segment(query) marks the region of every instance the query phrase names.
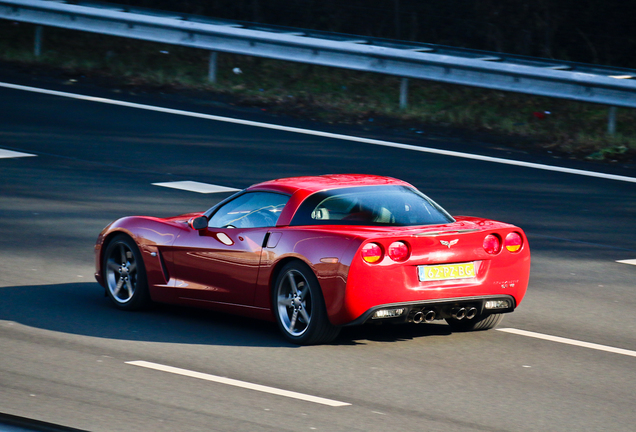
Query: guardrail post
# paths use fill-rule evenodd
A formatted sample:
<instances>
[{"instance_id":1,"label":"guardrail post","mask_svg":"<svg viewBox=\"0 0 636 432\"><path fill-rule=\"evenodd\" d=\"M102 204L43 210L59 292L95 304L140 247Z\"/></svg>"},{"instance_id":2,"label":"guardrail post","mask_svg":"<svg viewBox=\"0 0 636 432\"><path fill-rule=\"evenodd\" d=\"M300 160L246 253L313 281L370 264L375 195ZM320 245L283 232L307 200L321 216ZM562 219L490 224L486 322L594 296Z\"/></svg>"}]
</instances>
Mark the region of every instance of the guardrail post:
<instances>
[{"instance_id":1,"label":"guardrail post","mask_svg":"<svg viewBox=\"0 0 636 432\"><path fill-rule=\"evenodd\" d=\"M613 106L610 106L608 112L608 127L607 131L608 135L612 136L615 135L616 131L616 119L617 107Z\"/></svg>"},{"instance_id":2,"label":"guardrail post","mask_svg":"<svg viewBox=\"0 0 636 432\"><path fill-rule=\"evenodd\" d=\"M408 105L408 78L401 78L400 92L399 105L400 109L406 109Z\"/></svg>"},{"instance_id":3,"label":"guardrail post","mask_svg":"<svg viewBox=\"0 0 636 432\"><path fill-rule=\"evenodd\" d=\"M42 40L43 27L40 25L36 25L35 28L34 52L34 56L38 58L41 54Z\"/></svg>"},{"instance_id":4,"label":"guardrail post","mask_svg":"<svg viewBox=\"0 0 636 432\"><path fill-rule=\"evenodd\" d=\"M209 60L208 77L208 81L212 83L216 83L217 79L217 62L218 52L215 51L211 51L210 54Z\"/></svg>"}]
</instances>

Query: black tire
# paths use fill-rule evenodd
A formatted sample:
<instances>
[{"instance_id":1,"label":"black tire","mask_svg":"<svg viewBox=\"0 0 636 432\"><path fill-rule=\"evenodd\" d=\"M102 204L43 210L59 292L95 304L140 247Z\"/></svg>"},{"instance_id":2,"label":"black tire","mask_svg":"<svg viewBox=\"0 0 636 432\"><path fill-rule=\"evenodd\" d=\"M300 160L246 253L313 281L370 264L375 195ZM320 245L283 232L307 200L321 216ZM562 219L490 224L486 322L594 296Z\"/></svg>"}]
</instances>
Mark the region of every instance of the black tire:
<instances>
[{"instance_id":1,"label":"black tire","mask_svg":"<svg viewBox=\"0 0 636 432\"><path fill-rule=\"evenodd\" d=\"M479 331L491 329L495 327L503 320L504 314L488 314L482 315L469 320L465 318L461 320L458 320L454 318L447 318L446 320L453 332L458 332Z\"/></svg>"},{"instance_id":2,"label":"black tire","mask_svg":"<svg viewBox=\"0 0 636 432\"><path fill-rule=\"evenodd\" d=\"M328 318L320 285L313 271L306 265L299 261L293 261L286 264L279 273L272 291L272 307L279 328L286 339L290 342L301 345L310 345L328 343L334 340L341 329L331 324Z\"/></svg>"},{"instance_id":3,"label":"black tire","mask_svg":"<svg viewBox=\"0 0 636 432\"><path fill-rule=\"evenodd\" d=\"M148 288L145 267L139 249L134 241L128 235L120 234L115 237L108 245L104 253L102 269L107 294L117 308L125 310L137 310L145 308L151 303Z\"/></svg>"}]
</instances>

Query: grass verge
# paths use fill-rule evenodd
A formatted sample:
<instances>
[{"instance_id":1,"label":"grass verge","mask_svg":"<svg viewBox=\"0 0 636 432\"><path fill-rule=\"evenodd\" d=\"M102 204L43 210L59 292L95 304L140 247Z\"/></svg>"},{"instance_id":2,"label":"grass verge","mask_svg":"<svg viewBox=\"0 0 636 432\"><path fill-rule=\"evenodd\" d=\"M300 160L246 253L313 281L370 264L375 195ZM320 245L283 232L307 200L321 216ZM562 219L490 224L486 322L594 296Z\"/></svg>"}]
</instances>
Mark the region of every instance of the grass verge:
<instances>
[{"instance_id":1,"label":"grass verge","mask_svg":"<svg viewBox=\"0 0 636 432\"><path fill-rule=\"evenodd\" d=\"M217 83L212 84L207 81L208 53L202 50L45 27L41 55L36 58L33 52L34 25L0 20L0 59L32 67L52 67L70 76L87 76L121 87L141 87L175 91L188 89L231 96L237 104L265 107L270 111L332 123L364 124L371 122L414 130L420 130L432 127L471 133L484 132L505 139L511 146L530 147L565 157L613 162L636 162L636 109L617 109L617 134L607 136L608 107L545 97L539 97L410 79L408 109L399 109L399 78L390 76L219 53Z\"/></svg>"}]
</instances>

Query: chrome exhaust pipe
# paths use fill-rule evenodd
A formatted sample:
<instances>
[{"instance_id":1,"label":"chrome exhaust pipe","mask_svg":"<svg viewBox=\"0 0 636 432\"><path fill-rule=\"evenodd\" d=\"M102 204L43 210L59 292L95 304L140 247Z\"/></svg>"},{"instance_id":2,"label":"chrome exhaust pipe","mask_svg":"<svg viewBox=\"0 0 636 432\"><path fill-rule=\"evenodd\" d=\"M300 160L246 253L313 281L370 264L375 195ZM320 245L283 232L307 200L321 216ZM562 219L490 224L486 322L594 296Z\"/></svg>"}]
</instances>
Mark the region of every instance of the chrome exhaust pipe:
<instances>
[{"instance_id":1,"label":"chrome exhaust pipe","mask_svg":"<svg viewBox=\"0 0 636 432\"><path fill-rule=\"evenodd\" d=\"M417 324L421 323L424 319L424 314L420 311L413 316L413 319L412 319L415 324Z\"/></svg>"},{"instance_id":2,"label":"chrome exhaust pipe","mask_svg":"<svg viewBox=\"0 0 636 432\"><path fill-rule=\"evenodd\" d=\"M471 319L475 318L475 317L477 314L477 308L475 307L471 307L467 309L465 316L465 318L470 320Z\"/></svg>"},{"instance_id":3,"label":"chrome exhaust pipe","mask_svg":"<svg viewBox=\"0 0 636 432\"><path fill-rule=\"evenodd\" d=\"M424 321L427 323L429 323L435 320L436 316L436 314L434 310L429 310L424 312Z\"/></svg>"},{"instance_id":4,"label":"chrome exhaust pipe","mask_svg":"<svg viewBox=\"0 0 636 432\"><path fill-rule=\"evenodd\" d=\"M452 310L451 314L452 318L459 320L462 320L466 315L466 309L462 307L463 308L457 308Z\"/></svg>"}]
</instances>

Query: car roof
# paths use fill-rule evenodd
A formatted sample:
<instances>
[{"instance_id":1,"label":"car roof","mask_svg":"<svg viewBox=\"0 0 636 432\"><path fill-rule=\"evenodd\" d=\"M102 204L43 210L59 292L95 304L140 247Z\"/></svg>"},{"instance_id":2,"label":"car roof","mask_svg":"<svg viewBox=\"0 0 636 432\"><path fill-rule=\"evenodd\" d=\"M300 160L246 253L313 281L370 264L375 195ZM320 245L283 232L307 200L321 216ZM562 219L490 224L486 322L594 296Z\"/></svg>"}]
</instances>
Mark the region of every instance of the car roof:
<instances>
[{"instance_id":1,"label":"car roof","mask_svg":"<svg viewBox=\"0 0 636 432\"><path fill-rule=\"evenodd\" d=\"M343 188L365 186L395 185L413 187L413 186L406 182L395 178L373 175L355 174L333 174L331 175L292 177L273 180L253 185L246 190L250 191L263 190L284 193L290 195L290 199L278 219L277 226L284 226L289 225L296 211L300 205L306 198L314 193L322 191Z\"/></svg>"},{"instance_id":2,"label":"car roof","mask_svg":"<svg viewBox=\"0 0 636 432\"><path fill-rule=\"evenodd\" d=\"M293 177L272 180L250 186L247 190L266 190L282 192L292 195L298 192L303 192L304 196L320 191L340 188L362 186L393 185L412 186L404 181L390 177L360 174L331 174L329 175Z\"/></svg>"}]
</instances>

